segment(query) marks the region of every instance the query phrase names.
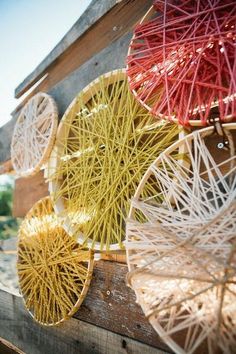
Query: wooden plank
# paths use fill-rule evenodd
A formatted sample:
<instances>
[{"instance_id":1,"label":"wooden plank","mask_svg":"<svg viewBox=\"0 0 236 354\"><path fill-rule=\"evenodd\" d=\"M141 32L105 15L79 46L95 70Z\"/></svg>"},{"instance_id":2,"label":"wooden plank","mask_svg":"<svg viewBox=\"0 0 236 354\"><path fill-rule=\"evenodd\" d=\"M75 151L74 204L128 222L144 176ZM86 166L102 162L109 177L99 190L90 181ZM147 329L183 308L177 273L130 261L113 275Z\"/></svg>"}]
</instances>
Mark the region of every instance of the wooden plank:
<instances>
[{"instance_id":1,"label":"wooden plank","mask_svg":"<svg viewBox=\"0 0 236 354\"><path fill-rule=\"evenodd\" d=\"M13 217L24 217L33 205L40 199L48 195L48 185L45 181L43 175L43 171L41 171L35 175L31 177L24 178L20 178L16 179L14 192L13 199Z\"/></svg>"},{"instance_id":2,"label":"wooden plank","mask_svg":"<svg viewBox=\"0 0 236 354\"><path fill-rule=\"evenodd\" d=\"M99 76L105 73L116 69L125 67L125 62L127 54L128 46L131 38L131 34L129 33L120 38L109 46L104 49L66 77L65 79L61 81L52 88L48 92L55 100L57 104L59 111L60 117L65 111L68 106L74 98L82 89Z\"/></svg>"},{"instance_id":3,"label":"wooden plank","mask_svg":"<svg viewBox=\"0 0 236 354\"><path fill-rule=\"evenodd\" d=\"M54 65L49 68L47 74L48 74L42 82L34 88L26 98L16 109L13 113L19 111L23 105L27 102L27 100L38 92L43 91L47 92L59 82L93 56L100 51L129 31L132 27L143 15L153 1L149 0L128 0L126 1L121 1L115 6L93 26L58 58Z\"/></svg>"},{"instance_id":4,"label":"wooden plank","mask_svg":"<svg viewBox=\"0 0 236 354\"><path fill-rule=\"evenodd\" d=\"M123 36L89 60L59 83L52 88L48 93L55 99L59 110L59 116L61 117L70 103L77 94L81 90L94 79L98 76L106 72L119 68L123 68L125 65L125 60L131 36L131 34L127 34ZM13 116L12 120L0 129L0 163L10 159L10 145L15 122L19 113L16 112Z\"/></svg>"},{"instance_id":5,"label":"wooden plank","mask_svg":"<svg viewBox=\"0 0 236 354\"><path fill-rule=\"evenodd\" d=\"M93 324L140 341L147 344L164 350L168 350L167 346L163 343L148 321L145 317L140 306L136 302L135 293L126 284L127 265L108 261L98 261L95 266L92 281L88 293L82 306L75 316L78 320L86 321Z\"/></svg>"},{"instance_id":6,"label":"wooden plank","mask_svg":"<svg viewBox=\"0 0 236 354\"><path fill-rule=\"evenodd\" d=\"M0 353L5 354L25 354L25 353L17 348L11 343L7 341L0 337Z\"/></svg>"},{"instance_id":7,"label":"wooden plank","mask_svg":"<svg viewBox=\"0 0 236 354\"><path fill-rule=\"evenodd\" d=\"M125 353L134 354L164 354L165 352L131 339L125 336L120 335L74 318L69 320L57 327L43 327L34 322L30 316L25 310L20 297L15 296L0 289L0 336L11 342L19 348L27 353L34 354L40 354L44 353L51 354L59 353L76 354L112 354L121 354Z\"/></svg>"},{"instance_id":8,"label":"wooden plank","mask_svg":"<svg viewBox=\"0 0 236 354\"><path fill-rule=\"evenodd\" d=\"M122 263L126 264L127 263L126 258L126 252L124 251L114 251L110 252L102 252L101 257L102 260L111 261L115 262Z\"/></svg>"},{"instance_id":9,"label":"wooden plank","mask_svg":"<svg viewBox=\"0 0 236 354\"><path fill-rule=\"evenodd\" d=\"M27 76L24 80L15 90L15 97L18 98L23 94L32 86L42 77L43 77L52 64L56 61L61 54L66 50L80 37L97 21L114 6L116 5L117 0L109 0L103 1L97 0L93 0L85 11L76 22L72 27L65 35L61 40L46 57L35 69L34 71Z\"/></svg>"},{"instance_id":10,"label":"wooden plank","mask_svg":"<svg viewBox=\"0 0 236 354\"><path fill-rule=\"evenodd\" d=\"M101 5L98 0L92 3L90 10L84 13L83 18L79 19L77 24L78 38L74 41L62 51L63 45L65 39L62 40L62 44L58 43L57 50L60 56L55 56L54 52L49 55L53 59L46 58L45 64L41 66L50 65L42 70L36 69L35 73L26 79L16 90L16 97L20 97L28 89L40 78L47 73L48 74L42 82L30 93L29 97L40 91L47 91L66 76L77 68L90 58L129 31L133 26L144 14L152 4L152 0L126 0L115 2L108 1L107 7L102 6L102 10L99 11ZM81 22L83 27L86 20L88 16L89 29L86 31L80 30L79 22ZM98 14L105 13L103 16L95 16L96 10ZM73 39L76 36L74 33ZM38 71L40 74L36 75ZM100 3L104 3L102 0Z\"/></svg>"},{"instance_id":11,"label":"wooden plank","mask_svg":"<svg viewBox=\"0 0 236 354\"><path fill-rule=\"evenodd\" d=\"M11 160L9 160L5 162L0 165L0 175L3 174L11 173L14 174L13 168Z\"/></svg>"},{"instance_id":12,"label":"wooden plank","mask_svg":"<svg viewBox=\"0 0 236 354\"><path fill-rule=\"evenodd\" d=\"M124 67L128 44L130 39L130 33L121 38L92 58L78 69L67 77L53 88L49 93L56 100L59 110L60 117L62 115L77 93L98 76L108 71ZM13 208L13 212L14 216L22 217L32 206L32 202L37 202L36 198L40 199L41 197L45 196L47 192L45 189L43 174L42 173L35 176L35 179L27 178L23 178L16 180ZM9 129L8 136L4 130L4 132L9 141L11 140L12 129ZM0 142L1 140L1 130L0 128ZM7 150L5 150L5 156L7 156Z\"/></svg>"},{"instance_id":13,"label":"wooden plank","mask_svg":"<svg viewBox=\"0 0 236 354\"><path fill-rule=\"evenodd\" d=\"M10 160L11 156L10 155L10 148L12 135L14 128L15 123L17 118L17 113L9 122L2 127L0 129L0 163Z\"/></svg>"}]
</instances>

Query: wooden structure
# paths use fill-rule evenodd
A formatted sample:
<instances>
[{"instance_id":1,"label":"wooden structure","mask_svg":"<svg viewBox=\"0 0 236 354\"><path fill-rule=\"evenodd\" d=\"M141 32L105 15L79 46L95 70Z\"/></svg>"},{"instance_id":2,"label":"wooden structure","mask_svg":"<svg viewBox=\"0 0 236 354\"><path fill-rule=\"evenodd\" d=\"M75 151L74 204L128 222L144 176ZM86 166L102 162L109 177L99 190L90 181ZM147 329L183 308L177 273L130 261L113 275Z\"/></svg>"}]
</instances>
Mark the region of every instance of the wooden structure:
<instances>
[{"instance_id":1,"label":"wooden structure","mask_svg":"<svg viewBox=\"0 0 236 354\"><path fill-rule=\"evenodd\" d=\"M143 314L142 310L135 302L135 293L126 286L126 278L127 268L124 255L110 254L103 256L103 260L95 263L94 274L88 294L80 309L72 319L59 326L50 328L43 327L33 321L25 309L22 301L17 294L11 294L0 288L0 338L11 343L24 352L32 354L47 353L119 353L165 353L170 351L157 335ZM85 12L60 42L37 68L16 88L15 97L20 97L31 88L31 92L12 114L12 120L0 129L0 173L10 173L12 169L10 158L10 144L14 125L22 107L30 97L40 91L46 92L54 98L59 108L60 118L76 94L98 76L111 70L124 67L129 43L132 35L133 26L146 13L153 0L93 0ZM14 216L23 217L36 201L48 194L42 171L34 176L26 179L20 178L16 180L13 212Z\"/></svg>"}]
</instances>

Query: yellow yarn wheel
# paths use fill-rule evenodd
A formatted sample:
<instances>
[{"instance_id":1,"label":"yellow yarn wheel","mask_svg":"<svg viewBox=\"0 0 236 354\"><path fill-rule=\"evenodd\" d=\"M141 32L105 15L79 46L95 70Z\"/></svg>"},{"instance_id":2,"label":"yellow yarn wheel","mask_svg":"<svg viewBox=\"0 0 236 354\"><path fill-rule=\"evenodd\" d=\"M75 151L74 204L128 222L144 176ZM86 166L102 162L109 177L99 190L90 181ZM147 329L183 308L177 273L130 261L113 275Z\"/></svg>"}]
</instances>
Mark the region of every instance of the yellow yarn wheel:
<instances>
[{"instance_id":1,"label":"yellow yarn wheel","mask_svg":"<svg viewBox=\"0 0 236 354\"><path fill-rule=\"evenodd\" d=\"M48 197L42 199L33 206L22 223L19 232L17 271L18 269L19 285L26 307L35 320L44 325L55 325L71 317L79 308L87 292L92 274L93 264L93 253L80 247L76 242L74 238L68 235L61 225L61 221L56 215L53 210L51 199Z\"/></svg>"},{"instance_id":2,"label":"yellow yarn wheel","mask_svg":"<svg viewBox=\"0 0 236 354\"><path fill-rule=\"evenodd\" d=\"M49 167L49 174L51 195L55 203L55 211L66 218L65 226L66 230L78 236L78 241L92 249L105 250L116 250L124 248L123 241L125 237L125 221L129 207L130 200L147 168L162 151L178 138L181 129L176 125L154 119L135 99L129 89L124 71L119 70L104 75L93 82L78 95L66 111L59 127L55 149L51 156Z\"/></svg>"}]
</instances>

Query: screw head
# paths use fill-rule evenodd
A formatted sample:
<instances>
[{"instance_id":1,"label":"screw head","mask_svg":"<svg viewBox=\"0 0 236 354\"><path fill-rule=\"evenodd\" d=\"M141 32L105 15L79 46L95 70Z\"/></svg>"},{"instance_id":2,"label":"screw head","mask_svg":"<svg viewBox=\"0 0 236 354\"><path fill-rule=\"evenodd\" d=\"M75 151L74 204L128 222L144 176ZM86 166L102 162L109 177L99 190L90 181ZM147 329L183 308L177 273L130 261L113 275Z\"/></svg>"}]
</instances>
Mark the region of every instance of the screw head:
<instances>
[{"instance_id":1,"label":"screw head","mask_svg":"<svg viewBox=\"0 0 236 354\"><path fill-rule=\"evenodd\" d=\"M221 142L217 144L217 148L222 149L224 148L224 144Z\"/></svg>"}]
</instances>

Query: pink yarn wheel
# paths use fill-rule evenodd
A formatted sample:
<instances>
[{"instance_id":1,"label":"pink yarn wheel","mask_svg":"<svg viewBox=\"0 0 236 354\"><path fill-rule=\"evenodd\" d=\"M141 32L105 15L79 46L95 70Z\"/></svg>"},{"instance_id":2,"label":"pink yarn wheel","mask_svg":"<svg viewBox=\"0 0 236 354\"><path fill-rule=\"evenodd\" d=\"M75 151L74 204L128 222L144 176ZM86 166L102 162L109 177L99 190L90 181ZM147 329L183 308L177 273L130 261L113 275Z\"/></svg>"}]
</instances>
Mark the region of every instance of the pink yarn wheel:
<instances>
[{"instance_id":1,"label":"pink yarn wheel","mask_svg":"<svg viewBox=\"0 0 236 354\"><path fill-rule=\"evenodd\" d=\"M208 125L208 117L217 117L223 122L236 120L236 2L232 0L175 0L171 1L165 0L155 0L154 5L144 17L141 22L136 28L129 49L127 60L127 73L130 87L137 99L151 112L158 117L176 121L185 126L191 126Z\"/></svg>"}]
</instances>

